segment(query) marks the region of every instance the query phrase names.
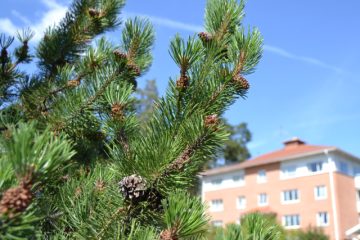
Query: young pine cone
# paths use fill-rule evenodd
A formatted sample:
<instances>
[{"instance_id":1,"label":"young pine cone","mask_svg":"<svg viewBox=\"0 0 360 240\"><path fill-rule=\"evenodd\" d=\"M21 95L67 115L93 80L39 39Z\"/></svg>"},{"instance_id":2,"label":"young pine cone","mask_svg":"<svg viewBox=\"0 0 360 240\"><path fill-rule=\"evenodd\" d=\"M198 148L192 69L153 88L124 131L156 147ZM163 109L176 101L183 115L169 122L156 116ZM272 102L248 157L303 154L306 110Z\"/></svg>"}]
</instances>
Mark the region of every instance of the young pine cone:
<instances>
[{"instance_id":1,"label":"young pine cone","mask_svg":"<svg viewBox=\"0 0 360 240\"><path fill-rule=\"evenodd\" d=\"M188 87L189 83L189 77L185 75L182 75L176 82L176 87L180 90L186 89Z\"/></svg>"},{"instance_id":2,"label":"young pine cone","mask_svg":"<svg viewBox=\"0 0 360 240\"><path fill-rule=\"evenodd\" d=\"M198 35L200 39L201 39L203 43L208 43L212 40L212 36L208 33L204 32L200 32Z\"/></svg>"},{"instance_id":3,"label":"young pine cone","mask_svg":"<svg viewBox=\"0 0 360 240\"><path fill-rule=\"evenodd\" d=\"M89 15L93 18L95 17L99 17L100 15L100 11L97 10L93 8L89 8L88 11Z\"/></svg>"},{"instance_id":4,"label":"young pine cone","mask_svg":"<svg viewBox=\"0 0 360 240\"><path fill-rule=\"evenodd\" d=\"M67 86L70 87L76 87L80 85L80 81L76 79L77 80L70 80L67 82Z\"/></svg>"},{"instance_id":5,"label":"young pine cone","mask_svg":"<svg viewBox=\"0 0 360 240\"><path fill-rule=\"evenodd\" d=\"M113 53L117 59L127 59L127 54L123 52L122 52L119 50L114 50Z\"/></svg>"},{"instance_id":6,"label":"young pine cone","mask_svg":"<svg viewBox=\"0 0 360 240\"><path fill-rule=\"evenodd\" d=\"M124 106L122 104L118 103L114 103L111 107L111 115L114 119L119 120L120 120L120 121L124 119Z\"/></svg>"},{"instance_id":7,"label":"young pine cone","mask_svg":"<svg viewBox=\"0 0 360 240\"><path fill-rule=\"evenodd\" d=\"M238 75L234 77L233 80L236 86L239 90L248 90L250 88L250 84L249 83L243 76L239 75Z\"/></svg>"},{"instance_id":8,"label":"young pine cone","mask_svg":"<svg viewBox=\"0 0 360 240\"><path fill-rule=\"evenodd\" d=\"M217 114L214 114L206 116L204 121L205 127L209 128L214 127L216 127L219 123L220 121Z\"/></svg>"},{"instance_id":9,"label":"young pine cone","mask_svg":"<svg viewBox=\"0 0 360 240\"><path fill-rule=\"evenodd\" d=\"M167 230L163 230L160 234L160 240L177 240L179 239L176 235L172 229L165 229Z\"/></svg>"}]
</instances>

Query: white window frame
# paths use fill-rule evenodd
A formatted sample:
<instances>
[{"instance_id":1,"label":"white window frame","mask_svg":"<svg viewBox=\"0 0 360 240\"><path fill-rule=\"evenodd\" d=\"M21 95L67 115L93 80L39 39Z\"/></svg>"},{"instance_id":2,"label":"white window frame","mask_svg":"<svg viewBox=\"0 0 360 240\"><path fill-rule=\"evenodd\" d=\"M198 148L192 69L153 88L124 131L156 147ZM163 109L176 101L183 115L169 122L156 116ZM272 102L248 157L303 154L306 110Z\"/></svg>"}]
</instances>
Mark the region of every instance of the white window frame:
<instances>
[{"instance_id":1,"label":"white window frame","mask_svg":"<svg viewBox=\"0 0 360 240\"><path fill-rule=\"evenodd\" d=\"M300 201L300 191L297 189L287 189L289 190L285 190L281 192L281 196L282 204L288 204L299 203ZM296 199L286 200L285 197L287 192L291 192L290 193L291 196L295 190L296 192L297 197Z\"/></svg>"},{"instance_id":2,"label":"white window frame","mask_svg":"<svg viewBox=\"0 0 360 240\"><path fill-rule=\"evenodd\" d=\"M329 226L329 216L328 212L319 212L316 214L316 218L317 226L322 227ZM327 221L325 224L323 221L324 217L322 216L326 215L326 219Z\"/></svg>"},{"instance_id":3,"label":"white window frame","mask_svg":"<svg viewBox=\"0 0 360 240\"><path fill-rule=\"evenodd\" d=\"M211 221L212 226L217 227L222 227L223 225L223 221L221 220L215 220Z\"/></svg>"},{"instance_id":4,"label":"white window frame","mask_svg":"<svg viewBox=\"0 0 360 240\"><path fill-rule=\"evenodd\" d=\"M257 183L263 183L267 182L267 175L266 170L262 169L258 171L257 179Z\"/></svg>"},{"instance_id":5,"label":"white window frame","mask_svg":"<svg viewBox=\"0 0 360 240\"><path fill-rule=\"evenodd\" d=\"M267 193L261 193L259 194L258 195L258 206L265 206L269 205L269 198ZM266 202L262 203L261 200L262 200L262 196L265 196Z\"/></svg>"},{"instance_id":6,"label":"white window frame","mask_svg":"<svg viewBox=\"0 0 360 240\"><path fill-rule=\"evenodd\" d=\"M327 199L327 189L326 185L318 185L314 187L314 196L315 200L322 200ZM317 188L318 188L320 187L324 187L325 191L323 192L325 193L324 196L318 196L317 193Z\"/></svg>"},{"instance_id":7,"label":"white window frame","mask_svg":"<svg viewBox=\"0 0 360 240\"><path fill-rule=\"evenodd\" d=\"M283 225L285 229L296 229L300 228L301 224L301 218L299 214L290 214L288 215L284 215L282 218L282 225ZM297 216L298 220L298 225L286 225L287 223L287 219L288 217L292 219L289 221L293 222L293 219L291 218L296 218Z\"/></svg>"},{"instance_id":8,"label":"white window frame","mask_svg":"<svg viewBox=\"0 0 360 240\"><path fill-rule=\"evenodd\" d=\"M220 212L224 210L224 204L222 199L214 199L210 201L210 211L213 212ZM215 203L216 201L216 205ZM220 204L217 204L218 203Z\"/></svg>"},{"instance_id":9,"label":"white window frame","mask_svg":"<svg viewBox=\"0 0 360 240\"><path fill-rule=\"evenodd\" d=\"M237 197L236 201L236 205L237 209L245 209L247 204L247 201L245 196L240 196L238 197ZM243 199L244 201L244 203L242 204L240 204L240 199Z\"/></svg>"}]
</instances>

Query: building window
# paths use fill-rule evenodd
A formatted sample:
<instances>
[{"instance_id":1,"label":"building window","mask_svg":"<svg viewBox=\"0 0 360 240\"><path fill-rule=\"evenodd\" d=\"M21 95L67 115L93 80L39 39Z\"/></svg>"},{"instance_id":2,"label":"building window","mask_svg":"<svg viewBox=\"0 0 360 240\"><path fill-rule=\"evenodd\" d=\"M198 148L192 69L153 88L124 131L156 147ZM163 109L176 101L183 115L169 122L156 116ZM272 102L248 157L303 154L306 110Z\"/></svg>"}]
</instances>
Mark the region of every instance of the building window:
<instances>
[{"instance_id":1,"label":"building window","mask_svg":"<svg viewBox=\"0 0 360 240\"><path fill-rule=\"evenodd\" d=\"M349 173L348 168L348 164L344 162L340 162L339 171L345 174L348 174Z\"/></svg>"},{"instance_id":2,"label":"building window","mask_svg":"<svg viewBox=\"0 0 360 240\"><path fill-rule=\"evenodd\" d=\"M246 200L245 196L241 196L237 198L237 208L240 209L245 209L246 207Z\"/></svg>"},{"instance_id":3,"label":"building window","mask_svg":"<svg viewBox=\"0 0 360 240\"><path fill-rule=\"evenodd\" d=\"M314 162L309 164L308 163L308 168L310 172L319 172L323 170L323 162Z\"/></svg>"},{"instance_id":4,"label":"building window","mask_svg":"<svg viewBox=\"0 0 360 240\"><path fill-rule=\"evenodd\" d=\"M355 166L353 170L354 176L360 176L360 167L359 166Z\"/></svg>"},{"instance_id":5,"label":"building window","mask_svg":"<svg viewBox=\"0 0 360 240\"><path fill-rule=\"evenodd\" d=\"M322 185L318 186L316 186L314 190L315 196L315 198L316 200L325 199L327 198L327 190L326 186Z\"/></svg>"},{"instance_id":6,"label":"building window","mask_svg":"<svg viewBox=\"0 0 360 240\"><path fill-rule=\"evenodd\" d=\"M258 170L257 182L259 183L263 183L267 181L266 171L264 170L260 170L259 172Z\"/></svg>"},{"instance_id":7,"label":"building window","mask_svg":"<svg viewBox=\"0 0 360 240\"><path fill-rule=\"evenodd\" d=\"M242 174L238 174L240 175L234 175L232 179L233 179L234 182L239 183L244 182L244 175Z\"/></svg>"},{"instance_id":8,"label":"building window","mask_svg":"<svg viewBox=\"0 0 360 240\"><path fill-rule=\"evenodd\" d=\"M222 181L222 179L213 179L211 182L212 185L221 185Z\"/></svg>"},{"instance_id":9,"label":"building window","mask_svg":"<svg viewBox=\"0 0 360 240\"><path fill-rule=\"evenodd\" d=\"M297 202L299 199L299 193L297 189L293 189L291 190L287 190L282 192L282 198L283 202L287 203L288 202Z\"/></svg>"},{"instance_id":10,"label":"building window","mask_svg":"<svg viewBox=\"0 0 360 240\"><path fill-rule=\"evenodd\" d=\"M300 227L300 216L298 214L294 214L292 215L285 215L283 218L283 225L288 228L295 228Z\"/></svg>"},{"instance_id":11,"label":"building window","mask_svg":"<svg viewBox=\"0 0 360 240\"><path fill-rule=\"evenodd\" d=\"M360 190L357 190L357 201L359 201L360 203Z\"/></svg>"},{"instance_id":12,"label":"building window","mask_svg":"<svg viewBox=\"0 0 360 240\"><path fill-rule=\"evenodd\" d=\"M266 193L262 193L258 195L258 205L261 206L268 205L268 195Z\"/></svg>"},{"instance_id":13,"label":"building window","mask_svg":"<svg viewBox=\"0 0 360 240\"><path fill-rule=\"evenodd\" d=\"M223 200L221 199L216 199L211 201L210 210L214 212L218 211L222 211L224 207L223 206Z\"/></svg>"},{"instance_id":14,"label":"building window","mask_svg":"<svg viewBox=\"0 0 360 240\"><path fill-rule=\"evenodd\" d=\"M328 213L326 212L319 212L317 215L317 225L320 226L327 226L329 224L329 220Z\"/></svg>"},{"instance_id":15,"label":"building window","mask_svg":"<svg viewBox=\"0 0 360 240\"><path fill-rule=\"evenodd\" d=\"M222 227L223 225L223 221L219 220L215 220L211 222L214 227Z\"/></svg>"},{"instance_id":16,"label":"building window","mask_svg":"<svg viewBox=\"0 0 360 240\"><path fill-rule=\"evenodd\" d=\"M287 166L283 168L282 171L283 176L288 177L296 176L296 168L297 170L296 166Z\"/></svg>"}]
</instances>

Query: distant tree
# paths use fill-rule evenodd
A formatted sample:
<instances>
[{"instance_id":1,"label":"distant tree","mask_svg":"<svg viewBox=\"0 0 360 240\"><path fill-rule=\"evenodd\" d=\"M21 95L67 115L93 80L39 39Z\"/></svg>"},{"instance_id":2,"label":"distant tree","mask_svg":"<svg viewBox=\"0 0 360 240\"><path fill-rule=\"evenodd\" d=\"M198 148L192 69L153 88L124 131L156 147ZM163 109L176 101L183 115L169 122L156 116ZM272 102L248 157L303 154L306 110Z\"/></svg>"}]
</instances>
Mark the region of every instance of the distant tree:
<instances>
[{"instance_id":1,"label":"distant tree","mask_svg":"<svg viewBox=\"0 0 360 240\"><path fill-rule=\"evenodd\" d=\"M139 97L138 98L137 110L140 122L145 122L149 120L155 108L154 105L155 101L159 99L157 86L155 80L147 80L145 87L143 89L139 88L137 91Z\"/></svg>"},{"instance_id":2,"label":"distant tree","mask_svg":"<svg viewBox=\"0 0 360 240\"><path fill-rule=\"evenodd\" d=\"M252 135L247 126L247 123L241 123L237 125L232 125L226 122L226 126L229 133L230 133L229 140L226 141L225 144L223 151L224 156L224 160L228 163L241 162L247 159L251 156L249 151L247 147L247 145L251 140Z\"/></svg>"}]
</instances>

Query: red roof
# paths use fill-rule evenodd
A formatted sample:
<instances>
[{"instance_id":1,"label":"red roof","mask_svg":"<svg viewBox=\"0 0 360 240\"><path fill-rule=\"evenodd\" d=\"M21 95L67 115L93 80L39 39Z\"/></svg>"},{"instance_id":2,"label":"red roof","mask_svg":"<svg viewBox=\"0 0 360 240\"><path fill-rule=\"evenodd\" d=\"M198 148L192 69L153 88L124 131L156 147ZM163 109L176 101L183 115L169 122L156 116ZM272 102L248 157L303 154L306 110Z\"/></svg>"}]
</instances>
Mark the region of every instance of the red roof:
<instances>
[{"instance_id":1,"label":"red roof","mask_svg":"<svg viewBox=\"0 0 360 240\"><path fill-rule=\"evenodd\" d=\"M297 138L290 139L292 140L284 142L284 148L273 152L268 153L240 163L218 168L211 169L202 173L202 175L211 175L228 172L251 167L273 163L309 155L313 155L321 153L325 150L334 150L337 148L333 147L325 146L309 145Z\"/></svg>"}]
</instances>

